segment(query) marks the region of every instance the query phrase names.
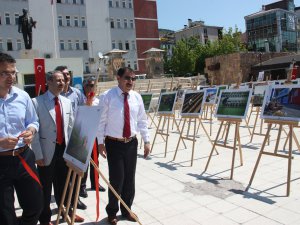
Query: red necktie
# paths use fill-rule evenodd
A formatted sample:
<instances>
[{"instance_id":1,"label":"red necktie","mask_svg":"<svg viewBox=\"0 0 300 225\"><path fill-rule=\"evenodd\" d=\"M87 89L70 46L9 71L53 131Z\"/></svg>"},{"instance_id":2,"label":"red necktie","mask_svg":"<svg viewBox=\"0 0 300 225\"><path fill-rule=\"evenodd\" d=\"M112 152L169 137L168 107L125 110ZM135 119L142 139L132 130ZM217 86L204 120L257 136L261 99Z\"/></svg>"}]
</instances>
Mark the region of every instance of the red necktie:
<instances>
[{"instance_id":1,"label":"red necktie","mask_svg":"<svg viewBox=\"0 0 300 225\"><path fill-rule=\"evenodd\" d=\"M58 144L62 144L63 142L63 137L62 120L61 109L60 104L58 100L58 99L57 95L54 99L55 100L55 104L56 120L56 124L57 138L57 142Z\"/></svg>"},{"instance_id":2,"label":"red necktie","mask_svg":"<svg viewBox=\"0 0 300 225\"><path fill-rule=\"evenodd\" d=\"M126 93L123 93L124 97L124 122L123 133L123 137L128 138L130 138L131 134L130 123L130 113L129 109L128 98L127 100L128 93L124 92Z\"/></svg>"}]
</instances>

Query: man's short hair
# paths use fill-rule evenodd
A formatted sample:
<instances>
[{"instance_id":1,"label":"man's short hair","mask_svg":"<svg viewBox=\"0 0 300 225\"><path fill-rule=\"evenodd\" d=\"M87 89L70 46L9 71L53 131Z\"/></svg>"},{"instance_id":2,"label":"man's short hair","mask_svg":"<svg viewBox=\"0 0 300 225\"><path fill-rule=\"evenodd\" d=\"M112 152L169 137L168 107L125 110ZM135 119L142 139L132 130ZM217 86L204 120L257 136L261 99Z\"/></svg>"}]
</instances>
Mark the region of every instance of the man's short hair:
<instances>
[{"instance_id":1,"label":"man's short hair","mask_svg":"<svg viewBox=\"0 0 300 225\"><path fill-rule=\"evenodd\" d=\"M96 78L94 76L90 76L90 77L84 79L83 81L83 85L85 85L93 81L96 81Z\"/></svg>"},{"instance_id":2,"label":"man's short hair","mask_svg":"<svg viewBox=\"0 0 300 225\"><path fill-rule=\"evenodd\" d=\"M0 63L16 63L16 61L11 55L1 52L0 53Z\"/></svg>"},{"instance_id":3,"label":"man's short hair","mask_svg":"<svg viewBox=\"0 0 300 225\"><path fill-rule=\"evenodd\" d=\"M132 68L128 67L123 67L119 69L117 73L118 76L122 77L127 71L130 72L134 72Z\"/></svg>"},{"instance_id":4,"label":"man's short hair","mask_svg":"<svg viewBox=\"0 0 300 225\"><path fill-rule=\"evenodd\" d=\"M53 79L54 74L58 73L62 74L62 72L58 70L53 70L55 71L50 71L46 73L46 81L54 80Z\"/></svg>"},{"instance_id":5,"label":"man's short hair","mask_svg":"<svg viewBox=\"0 0 300 225\"><path fill-rule=\"evenodd\" d=\"M61 71L61 72L66 69L68 69L68 67L64 65L60 65L62 66L57 66L55 69L55 71Z\"/></svg>"}]
</instances>

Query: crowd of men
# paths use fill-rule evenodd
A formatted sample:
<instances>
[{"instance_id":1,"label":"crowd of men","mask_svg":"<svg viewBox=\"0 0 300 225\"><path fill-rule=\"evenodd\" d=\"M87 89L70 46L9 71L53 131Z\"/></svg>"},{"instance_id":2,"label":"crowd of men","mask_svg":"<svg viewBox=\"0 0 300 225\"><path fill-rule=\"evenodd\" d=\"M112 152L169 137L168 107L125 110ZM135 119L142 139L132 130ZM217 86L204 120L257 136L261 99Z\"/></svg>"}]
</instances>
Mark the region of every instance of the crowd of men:
<instances>
[{"instance_id":1,"label":"crowd of men","mask_svg":"<svg viewBox=\"0 0 300 225\"><path fill-rule=\"evenodd\" d=\"M52 225L51 218L52 214L50 206L51 196L53 187L55 201L58 207L61 202L68 170L63 154L68 143L77 109L80 105L100 106L101 110L99 125L96 141L98 150L102 157L107 158L110 183L130 209L132 205L135 193L135 176L137 157L137 150L138 142L136 136L139 131L144 141L144 157L146 158L150 151L150 146L147 119L141 95L131 89L136 78L132 69L125 67L119 69L117 76L118 86L107 91L99 97L95 95L96 81L93 77L84 80L83 85L84 92L70 86L72 78L67 66L60 66L45 75L48 89L44 94L31 99L26 92L14 86L17 73L15 59L8 54L0 52L0 220L2 225L34 225L38 222L42 225ZM119 210L119 201L109 189L108 193L109 201L106 208L109 224L117 224L118 220L116 216ZM136 221L137 216L129 212L121 205L120 209L123 217L130 221ZM14 204L14 193L15 191L22 211L22 216L17 219ZM87 171L80 186L80 197L87 197L86 187ZM91 190L96 190L95 173L90 167ZM86 205L79 199L77 208L86 209ZM83 222L85 218L75 215L75 222ZM104 187L99 184L99 191L105 191ZM70 206L74 207L74 195Z\"/></svg>"}]
</instances>

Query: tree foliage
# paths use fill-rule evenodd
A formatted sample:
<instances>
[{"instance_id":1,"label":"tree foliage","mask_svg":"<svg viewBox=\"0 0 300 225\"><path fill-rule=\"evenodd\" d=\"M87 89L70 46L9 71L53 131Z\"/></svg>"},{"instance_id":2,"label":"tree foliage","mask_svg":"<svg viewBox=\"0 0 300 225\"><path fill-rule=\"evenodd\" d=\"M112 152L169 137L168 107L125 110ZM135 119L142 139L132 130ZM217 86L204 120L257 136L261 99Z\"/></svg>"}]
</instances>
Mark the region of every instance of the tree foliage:
<instances>
[{"instance_id":1,"label":"tree foliage","mask_svg":"<svg viewBox=\"0 0 300 225\"><path fill-rule=\"evenodd\" d=\"M168 67L172 66L172 71L176 76L180 76L184 75L188 73L203 73L205 66L205 58L242 51L246 51L246 49L242 42L241 37L241 33L236 26L235 29L229 28L228 31L224 30L221 39L211 42L208 41L206 44L201 44L197 38L193 37L187 39L183 39L177 42L173 49L173 55L169 63Z\"/></svg>"}]
</instances>

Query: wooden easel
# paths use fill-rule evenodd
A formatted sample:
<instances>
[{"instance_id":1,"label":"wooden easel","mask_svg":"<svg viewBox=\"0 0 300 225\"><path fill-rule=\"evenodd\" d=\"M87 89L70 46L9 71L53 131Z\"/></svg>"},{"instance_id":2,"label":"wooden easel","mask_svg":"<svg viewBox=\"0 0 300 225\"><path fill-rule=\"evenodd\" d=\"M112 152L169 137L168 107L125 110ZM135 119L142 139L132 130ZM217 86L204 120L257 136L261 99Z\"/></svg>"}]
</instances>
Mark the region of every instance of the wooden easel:
<instances>
[{"instance_id":1,"label":"wooden easel","mask_svg":"<svg viewBox=\"0 0 300 225\"><path fill-rule=\"evenodd\" d=\"M156 138L158 134L162 136L166 136L165 152L164 157L166 157L168 144L169 131L170 125L170 119L174 119L175 121L175 116L174 113L170 113L166 114L159 114L159 116L160 116L158 125L156 131L153 141L153 143L151 147L151 152L150 150L151 154L155 143ZM177 129L180 133L180 130L176 121L175 122L175 123L177 127ZM166 133L164 132L166 123L167 125ZM186 146L184 142L183 142L185 146L186 149ZM164 121L163 122L163 123L160 122ZM161 125L162 123L162 127Z\"/></svg>"},{"instance_id":2,"label":"wooden easel","mask_svg":"<svg viewBox=\"0 0 300 225\"><path fill-rule=\"evenodd\" d=\"M74 165L71 162L67 161L68 172L66 181L63 192L62 197L60 204L59 209L57 216L56 225L60 224L59 223L60 217L62 215L64 219L67 224L72 225L74 224L75 220L76 211L80 188L81 180L84 175L84 172L79 169ZM75 186L75 197L74 202L73 209L71 213L71 216L69 216L70 206L74 189ZM66 206L64 206L64 201L65 203L67 188L68 190L70 179L72 173L72 179L70 185ZM77 181L76 183L76 179L77 177Z\"/></svg>"},{"instance_id":3,"label":"wooden easel","mask_svg":"<svg viewBox=\"0 0 300 225\"><path fill-rule=\"evenodd\" d=\"M212 116L215 108L215 104L213 103L204 103L203 112L204 112L201 117L202 120L208 120L210 124L210 137L212 134L212 123L213 119ZM208 116L209 113L209 118ZM209 112L210 110L210 114ZM200 124L199 125L200 127ZM199 127L198 128L199 130Z\"/></svg>"},{"instance_id":4,"label":"wooden easel","mask_svg":"<svg viewBox=\"0 0 300 225\"><path fill-rule=\"evenodd\" d=\"M256 111L255 109L256 112L255 119L252 132L251 134L250 143L252 142L254 134L255 135L263 136L267 135L262 133L263 123L263 119L261 119L260 127L260 131L261 132L257 133L255 131L257 124L257 122L259 115L261 112L261 107L256 107ZM268 144L269 146L269 141L270 141L268 137Z\"/></svg>"},{"instance_id":5,"label":"wooden easel","mask_svg":"<svg viewBox=\"0 0 300 225\"><path fill-rule=\"evenodd\" d=\"M292 163L292 141L295 137L293 134L293 128L298 125L298 122L294 121L288 121L272 120L266 119L264 123L268 123L268 129L261 148L259 155L257 160L252 174L248 185L246 189L246 191L248 191L252 183L259 163L262 155L268 155L277 157L286 158L288 159L288 163L287 182L287 186L286 195L289 196L290 192L291 169ZM289 127L288 137L289 139L289 144L288 155L280 154L278 152L278 148L283 125L288 125ZM265 148L266 142L270 134L271 128L273 124L279 125L277 140L275 146L274 152L269 152L265 151Z\"/></svg>"},{"instance_id":6,"label":"wooden easel","mask_svg":"<svg viewBox=\"0 0 300 225\"><path fill-rule=\"evenodd\" d=\"M220 126L215 140L211 151L205 168L204 172L206 171L208 167L214 150L216 146L224 147L225 148L232 149L233 151L231 168L231 172L230 179L233 179L234 166L235 160L235 155L237 147L238 144L238 148L240 156L240 164L242 167L243 163L242 154L241 145L239 128L240 124L242 121L242 119L218 118L220 119L217 120L221 121L221 125ZM227 135L225 136L228 136L229 130L231 126L229 125L234 124L235 126L235 130L233 146L228 146L226 140L227 142L227 137L223 144L220 144L218 143L221 130L225 122L227 123Z\"/></svg>"},{"instance_id":7,"label":"wooden easel","mask_svg":"<svg viewBox=\"0 0 300 225\"><path fill-rule=\"evenodd\" d=\"M183 141L185 139L193 142L192 152L191 161L191 167L193 164L194 154L194 150L196 139L196 125L198 117L196 116L182 116L183 122L183 124L182 128L180 132L180 137L179 137L175 153L173 158L173 162L175 160L176 156L179 146L181 140ZM190 139L189 134L190 128L192 123L194 123L193 128L193 137L191 138ZM185 135L183 135L184 127L185 129L185 124L188 119L188 127L187 134Z\"/></svg>"}]
</instances>

